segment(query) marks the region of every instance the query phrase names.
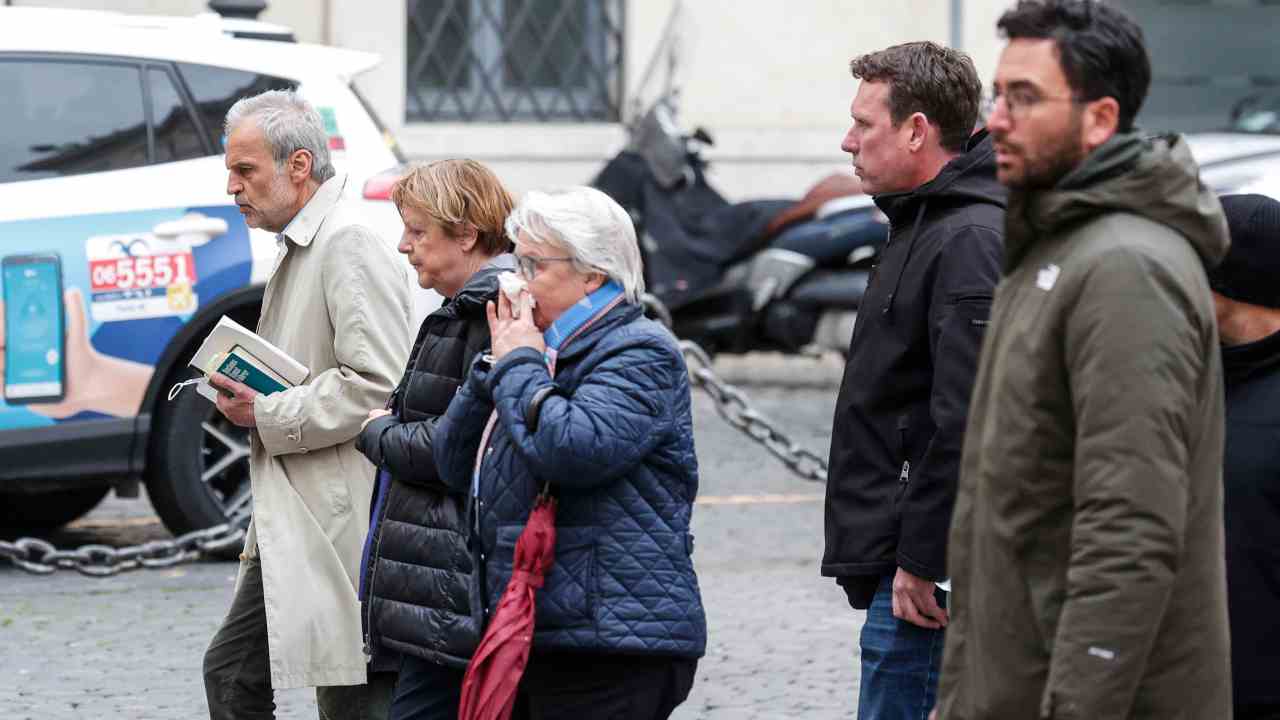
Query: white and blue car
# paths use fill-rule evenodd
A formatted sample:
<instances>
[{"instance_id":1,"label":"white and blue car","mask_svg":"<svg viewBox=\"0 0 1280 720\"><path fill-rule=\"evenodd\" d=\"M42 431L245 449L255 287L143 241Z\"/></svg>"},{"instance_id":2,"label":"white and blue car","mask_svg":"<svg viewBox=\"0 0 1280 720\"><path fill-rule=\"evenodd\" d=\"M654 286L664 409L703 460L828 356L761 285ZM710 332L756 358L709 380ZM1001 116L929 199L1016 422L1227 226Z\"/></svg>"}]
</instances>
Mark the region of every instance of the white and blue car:
<instances>
[{"instance_id":1,"label":"white and blue car","mask_svg":"<svg viewBox=\"0 0 1280 720\"><path fill-rule=\"evenodd\" d=\"M226 111L237 99L269 89L294 87L321 111L338 171L349 173L348 191L367 206L370 221L389 243L397 243L403 227L387 192L404 158L352 85L352 78L378 64L374 55L331 48L233 36L231 24L215 16L169 19L78 11L0 8L0 97L5 98L0 135L0 386L0 527L37 528L64 524L87 512L111 489L131 497L143 481L159 516L175 534L216 524L250 503L247 475L248 437L192 391L168 400L170 387L192 374L186 363L205 334L224 314L252 328L277 246L272 235L246 227L226 189L221 123ZM438 304L439 298L418 290L420 315ZM236 29L254 37L271 37L270 26L260 33L241 20Z\"/></svg>"}]
</instances>

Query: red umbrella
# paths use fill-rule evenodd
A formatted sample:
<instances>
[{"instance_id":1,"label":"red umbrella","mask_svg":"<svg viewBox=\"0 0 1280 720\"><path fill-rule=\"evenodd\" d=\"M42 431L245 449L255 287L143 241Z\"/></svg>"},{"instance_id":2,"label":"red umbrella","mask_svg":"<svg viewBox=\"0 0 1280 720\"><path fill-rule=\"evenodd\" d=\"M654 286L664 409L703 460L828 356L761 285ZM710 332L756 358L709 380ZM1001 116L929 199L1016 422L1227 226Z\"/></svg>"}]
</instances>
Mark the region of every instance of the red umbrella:
<instances>
[{"instance_id":1,"label":"red umbrella","mask_svg":"<svg viewBox=\"0 0 1280 720\"><path fill-rule=\"evenodd\" d=\"M467 668L462 687L459 720L508 720L512 714L518 685L527 665L534 632L535 591L543 585L545 575L554 561L556 500L543 494L538 500L517 542L514 553L512 575L477 649Z\"/></svg>"}]
</instances>

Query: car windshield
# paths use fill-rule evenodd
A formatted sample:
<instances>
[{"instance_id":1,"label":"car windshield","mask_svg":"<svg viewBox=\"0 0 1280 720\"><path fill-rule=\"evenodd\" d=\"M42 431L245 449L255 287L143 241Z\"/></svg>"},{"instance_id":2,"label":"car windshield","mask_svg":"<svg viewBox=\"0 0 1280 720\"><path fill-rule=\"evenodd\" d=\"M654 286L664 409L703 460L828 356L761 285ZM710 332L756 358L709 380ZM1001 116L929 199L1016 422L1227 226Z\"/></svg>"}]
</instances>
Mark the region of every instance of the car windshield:
<instances>
[{"instance_id":1,"label":"car windshield","mask_svg":"<svg viewBox=\"0 0 1280 720\"><path fill-rule=\"evenodd\" d=\"M1230 130L1237 132L1265 134L1280 134L1280 93L1250 95L1240 101L1233 109L1231 117Z\"/></svg>"}]
</instances>

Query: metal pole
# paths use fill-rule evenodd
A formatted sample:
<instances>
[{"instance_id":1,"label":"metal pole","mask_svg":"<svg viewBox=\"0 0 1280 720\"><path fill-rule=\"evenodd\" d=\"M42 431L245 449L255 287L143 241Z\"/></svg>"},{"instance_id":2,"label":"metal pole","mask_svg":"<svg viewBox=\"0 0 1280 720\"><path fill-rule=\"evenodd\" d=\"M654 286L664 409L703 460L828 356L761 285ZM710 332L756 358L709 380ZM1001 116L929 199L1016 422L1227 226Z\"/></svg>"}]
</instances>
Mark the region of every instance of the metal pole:
<instances>
[{"instance_id":1,"label":"metal pole","mask_svg":"<svg viewBox=\"0 0 1280 720\"><path fill-rule=\"evenodd\" d=\"M964 41L964 33L963 14L964 0L951 0L950 5L950 39L949 43L952 48L959 49L963 49Z\"/></svg>"}]
</instances>

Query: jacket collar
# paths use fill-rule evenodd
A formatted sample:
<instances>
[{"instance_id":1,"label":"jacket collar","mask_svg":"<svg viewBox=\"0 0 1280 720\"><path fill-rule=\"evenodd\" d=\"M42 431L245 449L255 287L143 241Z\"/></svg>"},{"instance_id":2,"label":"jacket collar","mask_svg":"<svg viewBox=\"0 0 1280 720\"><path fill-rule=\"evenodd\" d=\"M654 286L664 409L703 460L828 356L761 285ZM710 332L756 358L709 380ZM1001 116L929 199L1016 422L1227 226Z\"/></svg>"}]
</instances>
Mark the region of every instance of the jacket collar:
<instances>
[{"instance_id":1,"label":"jacket collar","mask_svg":"<svg viewBox=\"0 0 1280 720\"><path fill-rule=\"evenodd\" d=\"M499 286L498 277L502 272L515 271L517 265L513 254L505 253L493 258L472 275L454 297L445 301L441 309L454 316L468 316L478 313L483 313L486 303L495 298Z\"/></svg>"},{"instance_id":2,"label":"jacket collar","mask_svg":"<svg viewBox=\"0 0 1280 720\"><path fill-rule=\"evenodd\" d=\"M1280 371L1280 331L1250 343L1232 346L1222 346L1222 355L1225 384L1229 388L1246 380L1259 373Z\"/></svg>"},{"instance_id":3,"label":"jacket collar","mask_svg":"<svg viewBox=\"0 0 1280 720\"><path fill-rule=\"evenodd\" d=\"M993 142L985 128L970 137L963 152L950 160L933 179L911 190L874 196L873 201L886 214L893 226L899 227L909 223L918 216L920 207L932 200L944 200L953 202L986 203L1001 207L1006 206L1007 190L996 181Z\"/></svg>"},{"instance_id":4,"label":"jacket collar","mask_svg":"<svg viewBox=\"0 0 1280 720\"><path fill-rule=\"evenodd\" d=\"M312 197L288 224L280 235L297 245L303 247L309 246L319 231L326 217L339 200L347 182L347 174L339 173L323 183Z\"/></svg>"},{"instance_id":5,"label":"jacket collar","mask_svg":"<svg viewBox=\"0 0 1280 720\"><path fill-rule=\"evenodd\" d=\"M587 354L602 337L618 328L634 321L643 315L643 307L635 303L623 301L594 323L562 348L557 356L557 362L561 365L571 359Z\"/></svg>"},{"instance_id":6,"label":"jacket collar","mask_svg":"<svg viewBox=\"0 0 1280 720\"><path fill-rule=\"evenodd\" d=\"M922 222L931 201L942 203L985 203L1004 208L1007 201L1007 191L996 181L993 142L985 128L970 137L963 153L955 157L945 165L935 178L911 191L875 196L873 200L889 219L891 227L896 233L912 217L905 258L898 266L897 275L881 309L882 314L890 317L901 281L912 255Z\"/></svg>"}]
</instances>

